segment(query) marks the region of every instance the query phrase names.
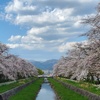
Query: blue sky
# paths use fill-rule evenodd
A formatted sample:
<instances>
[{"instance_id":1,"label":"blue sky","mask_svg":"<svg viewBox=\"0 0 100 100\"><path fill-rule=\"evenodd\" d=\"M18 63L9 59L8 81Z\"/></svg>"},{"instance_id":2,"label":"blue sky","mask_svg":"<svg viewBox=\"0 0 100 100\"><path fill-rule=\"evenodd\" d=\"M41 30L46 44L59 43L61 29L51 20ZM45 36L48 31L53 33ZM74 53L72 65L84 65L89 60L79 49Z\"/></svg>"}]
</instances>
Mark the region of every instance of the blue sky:
<instances>
[{"instance_id":1,"label":"blue sky","mask_svg":"<svg viewBox=\"0 0 100 100\"><path fill-rule=\"evenodd\" d=\"M6 44L10 48L9 52L23 58L30 60L38 60L57 59L66 54L67 50L68 50L77 42L81 42L86 40L86 37L78 37L83 33L84 33L89 30L89 27L85 25L80 24L80 23L82 19L87 17L87 15L93 16L96 12L96 7L99 2L99 0L72 0L1 0L0 3L0 40L1 42Z\"/></svg>"}]
</instances>

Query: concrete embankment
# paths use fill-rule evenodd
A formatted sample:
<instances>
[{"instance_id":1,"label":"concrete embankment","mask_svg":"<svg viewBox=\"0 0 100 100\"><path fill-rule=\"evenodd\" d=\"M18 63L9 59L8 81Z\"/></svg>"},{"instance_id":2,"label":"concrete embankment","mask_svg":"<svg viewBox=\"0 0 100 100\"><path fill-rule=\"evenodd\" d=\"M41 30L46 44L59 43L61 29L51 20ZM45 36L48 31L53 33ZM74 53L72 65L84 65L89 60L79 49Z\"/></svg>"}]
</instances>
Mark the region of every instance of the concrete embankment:
<instances>
[{"instance_id":1,"label":"concrete embankment","mask_svg":"<svg viewBox=\"0 0 100 100\"><path fill-rule=\"evenodd\" d=\"M17 87L12 89L0 94L0 100L8 100L9 97L15 94L21 90L34 82L35 80L32 81L27 83Z\"/></svg>"},{"instance_id":2,"label":"concrete embankment","mask_svg":"<svg viewBox=\"0 0 100 100\"><path fill-rule=\"evenodd\" d=\"M100 100L100 96L92 93L88 91L78 88L67 83L65 83L61 81L54 79L57 81L61 83L66 87L84 96L88 97L88 100Z\"/></svg>"}]
</instances>

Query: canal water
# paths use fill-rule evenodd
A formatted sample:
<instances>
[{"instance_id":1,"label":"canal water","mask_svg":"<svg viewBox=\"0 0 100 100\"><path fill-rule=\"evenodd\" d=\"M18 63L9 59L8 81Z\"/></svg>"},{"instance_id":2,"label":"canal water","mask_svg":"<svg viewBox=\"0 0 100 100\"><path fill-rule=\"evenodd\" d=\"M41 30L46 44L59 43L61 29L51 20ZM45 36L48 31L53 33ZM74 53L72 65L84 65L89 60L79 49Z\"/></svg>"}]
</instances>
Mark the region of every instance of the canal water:
<instances>
[{"instance_id":1,"label":"canal water","mask_svg":"<svg viewBox=\"0 0 100 100\"><path fill-rule=\"evenodd\" d=\"M46 83L43 83L39 93L38 94L36 98L36 100L57 100L56 97L55 93L54 92L49 83L45 82Z\"/></svg>"}]
</instances>

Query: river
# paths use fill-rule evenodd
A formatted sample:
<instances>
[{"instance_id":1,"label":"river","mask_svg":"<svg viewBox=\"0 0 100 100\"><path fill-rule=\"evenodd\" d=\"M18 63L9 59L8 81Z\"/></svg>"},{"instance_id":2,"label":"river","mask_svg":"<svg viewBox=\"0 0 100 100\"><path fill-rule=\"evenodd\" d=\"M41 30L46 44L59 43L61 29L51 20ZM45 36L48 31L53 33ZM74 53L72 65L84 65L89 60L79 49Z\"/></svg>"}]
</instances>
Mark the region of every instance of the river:
<instances>
[{"instance_id":1,"label":"river","mask_svg":"<svg viewBox=\"0 0 100 100\"><path fill-rule=\"evenodd\" d=\"M55 93L54 92L49 83L43 83L39 92L36 98L36 100L57 100L56 97Z\"/></svg>"}]
</instances>

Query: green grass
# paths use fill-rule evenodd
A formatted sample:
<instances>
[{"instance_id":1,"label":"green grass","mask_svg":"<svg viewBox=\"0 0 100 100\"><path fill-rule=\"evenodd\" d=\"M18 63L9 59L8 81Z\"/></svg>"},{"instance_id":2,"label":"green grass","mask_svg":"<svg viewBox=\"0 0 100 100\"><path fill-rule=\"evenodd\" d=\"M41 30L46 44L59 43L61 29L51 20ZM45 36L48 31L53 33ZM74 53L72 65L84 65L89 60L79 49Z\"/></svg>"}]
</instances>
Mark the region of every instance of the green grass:
<instances>
[{"instance_id":1,"label":"green grass","mask_svg":"<svg viewBox=\"0 0 100 100\"><path fill-rule=\"evenodd\" d=\"M36 97L41 85L43 81L42 77L41 79L39 79L35 81L34 82L34 83L28 86L20 91L16 94L10 97L9 100L35 100Z\"/></svg>"},{"instance_id":2,"label":"green grass","mask_svg":"<svg viewBox=\"0 0 100 100\"><path fill-rule=\"evenodd\" d=\"M66 83L68 83L72 85L83 89L96 94L100 95L100 88L97 88L99 87L95 85L87 82L81 81L77 82L79 81L75 81L64 78L57 78L57 79L62 81Z\"/></svg>"},{"instance_id":3,"label":"green grass","mask_svg":"<svg viewBox=\"0 0 100 100\"><path fill-rule=\"evenodd\" d=\"M28 78L30 79L21 79L14 83L9 84L0 86L0 93L6 92L6 91L14 88L21 85L26 83L32 81L33 78Z\"/></svg>"},{"instance_id":4,"label":"green grass","mask_svg":"<svg viewBox=\"0 0 100 100\"><path fill-rule=\"evenodd\" d=\"M56 92L61 99L59 100L88 100L87 97L85 97L67 88L60 83L53 79L49 78L49 80L53 87Z\"/></svg>"}]
</instances>

